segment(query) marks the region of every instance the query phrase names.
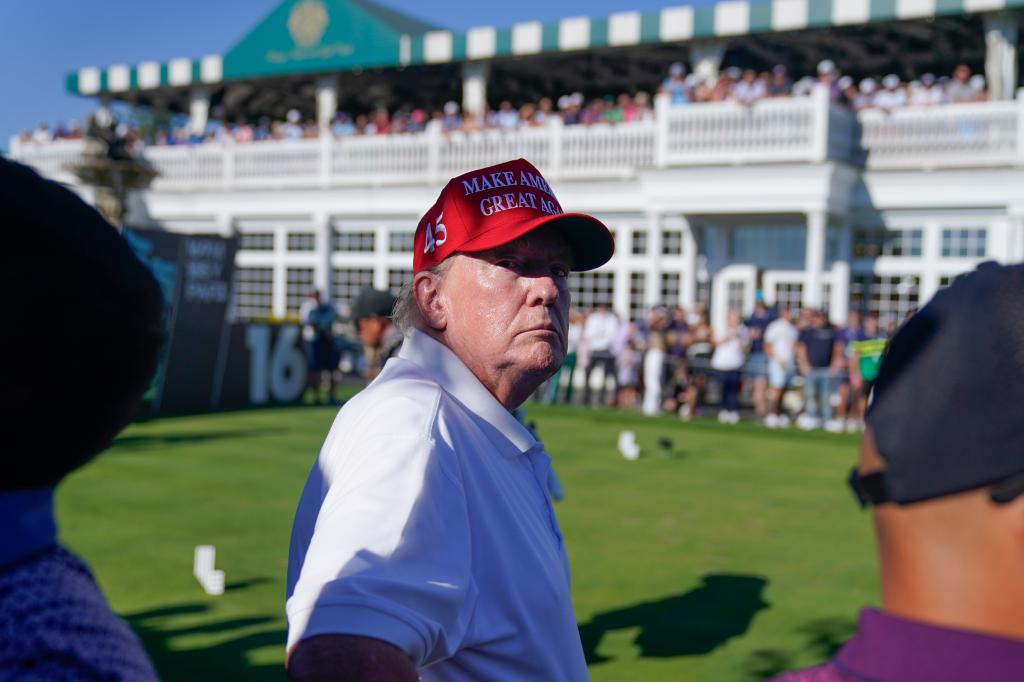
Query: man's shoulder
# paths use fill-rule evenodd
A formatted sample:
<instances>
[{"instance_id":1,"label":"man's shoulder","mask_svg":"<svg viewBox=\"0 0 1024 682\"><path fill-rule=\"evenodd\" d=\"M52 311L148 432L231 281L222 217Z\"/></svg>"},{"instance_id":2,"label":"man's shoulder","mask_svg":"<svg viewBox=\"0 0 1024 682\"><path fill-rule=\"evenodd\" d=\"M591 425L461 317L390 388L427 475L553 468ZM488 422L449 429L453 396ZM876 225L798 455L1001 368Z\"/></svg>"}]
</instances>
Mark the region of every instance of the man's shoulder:
<instances>
[{"instance_id":1,"label":"man's shoulder","mask_svg":"<svg viewBox=\"0 0 1024 682\"><path fill-rule=\"evenodd\" d=\"M830 662L812 667L781 674L777 676L770 678L769 682L856 682L860 679L843 673Z\"/></svg>"},{"instance_id":2,"label":"man's shoulder","mask_svg":"<svg viewBox=\"0 0 1024 682\"><path fill-rule=\"evenodd\" d=\"M380 430L389 435L396 435L420 433L436 416L441 407L442 387L425 369L401 357L394 357L386 363L385 368L370 385L345 404L339 413L337 422L357 422L363 429Z\"/></svg>"},{"instance_id":3,"label":"man's shoulder","mask_svg":"<svg viewBox=\"0 0 1024 682\"><path fill-rule=\"evenodd\" d=\"M83 679L156 680L156 675L139 642L128 626L112 612L84 562L66 550L57 547L0 573L0 678L7 679L7 673L14 673L13 678L21 680Z\"/></svg>"}]
</instances>

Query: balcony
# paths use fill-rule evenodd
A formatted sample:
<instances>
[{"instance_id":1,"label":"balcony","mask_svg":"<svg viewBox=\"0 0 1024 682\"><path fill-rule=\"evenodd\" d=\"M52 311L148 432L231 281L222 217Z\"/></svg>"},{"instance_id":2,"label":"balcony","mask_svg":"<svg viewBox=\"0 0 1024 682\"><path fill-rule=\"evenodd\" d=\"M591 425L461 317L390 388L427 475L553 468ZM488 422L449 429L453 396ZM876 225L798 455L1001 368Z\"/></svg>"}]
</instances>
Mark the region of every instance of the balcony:
<instances>
[{"instance_id":1,"label":"balcony","mask_svg":"<svg viewBox=\"0 0 1024 682\"><path fill-rule=\"evenodd\" d=\"M693 104L674 108L659 97L655 120L614 126L562 126L558 120L551 126L518 130L442 134L438 129L416 134L252 143L243 145L210 143L193 147L151 147L144 153L160 173L153 190L173 192L439 183L461 172L520 156L532 160L552 179L627 179L643 169L720 165L805 164L836 160L875 169L926 169L1015 166L1024 164L1020 129L1024 124L1024 101L977 103L885 112L867 111L856 117L847 110L830 104L825 90L817 90L808 98L762 100L750 107L731 103ZM66 141L41 145L12 143L12 157L37 167L43 174L73 182L67 170L83 151L81 141Z\"/></svg>"}]
</instances>

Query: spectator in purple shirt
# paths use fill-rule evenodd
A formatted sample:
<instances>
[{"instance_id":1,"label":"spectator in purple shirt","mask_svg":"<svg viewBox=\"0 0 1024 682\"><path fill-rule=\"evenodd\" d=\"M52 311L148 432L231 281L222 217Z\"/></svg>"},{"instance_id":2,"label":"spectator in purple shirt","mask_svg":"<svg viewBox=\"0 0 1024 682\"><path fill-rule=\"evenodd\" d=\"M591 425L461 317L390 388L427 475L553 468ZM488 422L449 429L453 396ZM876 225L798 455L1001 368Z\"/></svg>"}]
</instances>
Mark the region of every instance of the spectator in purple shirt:
<instances>
[{"instance_id":1,"label":"spectator in purple shirt","mask_svg":"<svg viewBox=\"0 0 1024 682\"><path fill-rule=\"evenodd\" d=\"M950 682L1020 680L1024 675L1024 482L1024 425L1020 407L1024 402L1024 323L1019 302L1024 298L1024 265L1000 266L989 262L939 293L896 334L881 364L858 464L849 481L862 505L871 505L881 569L881 609L863 609L856 634L824 665L775 677L776 682Z\"/></svg>"}]
</instances>

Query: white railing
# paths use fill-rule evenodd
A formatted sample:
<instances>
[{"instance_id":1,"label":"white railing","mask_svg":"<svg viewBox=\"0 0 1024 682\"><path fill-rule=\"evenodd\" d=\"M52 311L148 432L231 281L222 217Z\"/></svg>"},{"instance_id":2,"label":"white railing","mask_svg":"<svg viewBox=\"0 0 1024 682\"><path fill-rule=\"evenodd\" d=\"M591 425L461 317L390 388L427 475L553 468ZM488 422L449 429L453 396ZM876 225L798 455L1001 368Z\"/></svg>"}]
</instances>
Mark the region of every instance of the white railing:
<instances>
[{"instance_id":1,"label":"white railing","mask_svg":"<svg viewBox=\"0 0 1024 682\"><path fill-rule=\"evenodd\" d=\"M1021 127L1024 123L1024 99L1019 97L1016 101L1006 101L950 105L941 107L900 109L887 113L875 110L863 111L859 117L862 130L861 143L867 154L866 167L880 169L1002 166L1020 164L1022 150Z\"/></svg>"},{"instance_id":2,"label":"white railing","mask_svg":"<svg viewBox=\"0 0 1024 682\"><path fill-rule=\"evenodd\" d=\"M670 109L666 118L659 110L659 121L663 120L665 165L745 164L771 162L799 162L822 161L827 157L826 135L830 110L827 91L823 88L815 91L811 97L787 99L766 99L749 106L730 102L716 103Z\"/></svg>"},{"instance_id":3,"label":"white railing","mask_svg":"<svg viewBox=\"0 0 1024 682\"><path fill-rule=\"evenodd\" d=\"M152 147L145 154L160 173L153 188L168 191L193 191L250 188L356 186L440 182L464 171L520 156L535 162L549 177L577 179L631 177L640 169L720 164L815 163L833 159L880 169L1024 165L1024 96L1016 101L941 106L928 109L904 109L888 113L867 110L856 117L847 110L830 105L826 91L819 89L806 98L764 100L748 107L732 103L697 104L673 107L659 97L655 120L627 124L565 127L557 118L552 125L509 132L497 131L443 133L436 128L418 134L265 142L243 145L210 143L193 147ZM38 167L44 174L70 182L69 166L82 154L82 141L62 141L41 145L12 142L13 157Z\"/></svg>"}]
</instances>

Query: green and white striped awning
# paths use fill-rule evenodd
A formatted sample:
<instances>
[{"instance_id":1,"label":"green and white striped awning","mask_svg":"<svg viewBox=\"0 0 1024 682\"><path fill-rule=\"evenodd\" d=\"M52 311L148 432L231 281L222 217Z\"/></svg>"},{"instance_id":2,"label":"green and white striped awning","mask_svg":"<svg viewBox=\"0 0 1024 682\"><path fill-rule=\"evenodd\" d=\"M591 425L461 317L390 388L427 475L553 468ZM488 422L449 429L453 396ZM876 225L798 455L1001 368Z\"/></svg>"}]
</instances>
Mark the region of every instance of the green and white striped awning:
<instances>
[{"instance_id":1,"label":"green and white striped awning","mask_svg":"<svg viewBox=\"0 0 1024 682\"><path fill-rule=\"evenodd\" d=\"M504 28L485 26L462 32L433 29L422 22L364 0L286 0L227 53L195 59L181 58L164 63L116 64L105 69L90 67L68 74L66 86L70 93L86 95L187 87L224 81L296 74L456 62L655 43L668 43L768 33L989 12L1024 7L1024 0L722 0L706 6L672 6L653 13L621 12L601 17L569 17L550 23L527 21Z\"/></svg>"}]
</instances>

